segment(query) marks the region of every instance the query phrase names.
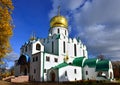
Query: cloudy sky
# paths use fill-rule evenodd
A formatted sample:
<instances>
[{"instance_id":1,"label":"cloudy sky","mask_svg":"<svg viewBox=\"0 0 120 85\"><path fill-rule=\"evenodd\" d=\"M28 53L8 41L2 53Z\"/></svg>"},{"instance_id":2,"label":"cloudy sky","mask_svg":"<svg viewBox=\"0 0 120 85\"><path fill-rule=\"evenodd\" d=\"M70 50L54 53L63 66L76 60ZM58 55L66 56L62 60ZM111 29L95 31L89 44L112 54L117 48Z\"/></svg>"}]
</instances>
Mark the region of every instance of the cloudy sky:
<instances>
[{"instance_id":1,"label":"cloudy sky","mask_svg":"<svg viewBox=\"0 0 120 85\"><path fill-rule=\"evenodd\" d=\"M81 41L87 46L89 57L95 57L100 54L101 54L105 55L108 59L113 60L120 60L120 54L119 56L120 50L120 0L13 0L13 3L15 7L12 17L15 25L14 34L11 39L11 44L13 48L13 52L12 53L7 55L7 59L11 64L9 65L13 65L13 63L12 62L19 57L19 50L22 44L24 44L30 37L33 31L34 31L39 38L44 38L48 36L49 24L50 19L57 14L57 8L60 4L61 8L61 15L65 16L68 19L69 23L69 27L70 37L80 37Z\"/></svg>"}]
</instances>

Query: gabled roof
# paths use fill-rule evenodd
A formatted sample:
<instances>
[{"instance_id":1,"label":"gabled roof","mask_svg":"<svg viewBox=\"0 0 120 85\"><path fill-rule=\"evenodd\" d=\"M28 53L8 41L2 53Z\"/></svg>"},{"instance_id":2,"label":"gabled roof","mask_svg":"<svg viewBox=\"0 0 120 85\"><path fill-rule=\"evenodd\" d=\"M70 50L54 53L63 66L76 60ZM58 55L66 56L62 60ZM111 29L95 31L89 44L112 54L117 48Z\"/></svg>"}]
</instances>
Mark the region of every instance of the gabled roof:
<instances>
[{"instance_id":1,"label":"gabled roof","mask_svg":"<svg viewBox=\"0 0 120 85\"><path fill-rule=\"evenodd\" d=\"M108 71L109 69L109 60L101 60L97 62L96 67L96 71Z\"/></svg>"},{"instance_id":2,"label":"gabled roof","mask_svg":"<svg viewBox=\"0 0 120 85\"><path fill-rule=\"evenodd\" d=\"M78 66L82 67L82 64L84 57L79 57L74 59L72 64L76 66Z\"/></svg>"},{"instance_id":3,"label":"gabled roof","mask_svg":"<svg viewBox=\"0 0 120 85\"><path fill-rule=\"evenodd\" d=\"M69 65L65 62L62 63L54 67L51 68L55 69L59 69L63 67L64 67Z\"/></svg>"},{"instance_id":4,"label":"gabled roof","mask_svg":"<svg viewBox=\"0 0 120 85\"><path fill-rule=\"evenodd\" d=\"M83 66L87 66L86 65L90 67L95 67L96 65L96 60L98 59L95 58L93 59L86 59L83 65Z\"/></svg>"}]
</instances>

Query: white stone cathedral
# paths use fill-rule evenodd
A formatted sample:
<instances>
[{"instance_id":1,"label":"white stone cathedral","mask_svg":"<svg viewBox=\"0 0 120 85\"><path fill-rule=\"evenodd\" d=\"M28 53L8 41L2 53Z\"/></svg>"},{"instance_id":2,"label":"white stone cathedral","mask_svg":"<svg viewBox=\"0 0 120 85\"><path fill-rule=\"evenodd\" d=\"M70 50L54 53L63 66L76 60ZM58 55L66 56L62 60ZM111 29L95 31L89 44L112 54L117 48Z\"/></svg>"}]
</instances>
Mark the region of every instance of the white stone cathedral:
<instances>
[{"instance_id":1,"label":"white stone cathedral","mask_svg":"<svg viewBox=\"0 0 120 85\"><path fill-rule=\"evenodd\" d=\"M49 81L61 82L68 81L90 80L111 80L114 78L112 66L111 61L107 60L93 59L88 59L88 55L86 46L82 43L80 39L73 38L69 38L69 31L67 19L59 13L50 20L50 27L48 37L44 39L37 39L34 34L31 38L30 38L28 42L27 42L23 45L22 46L20 50L20 55L19 59L15 61L15 76L20 76L24 75L29 76L29 80L32 81L38 81L42 82Z\"/></svg>"}]
</instances>

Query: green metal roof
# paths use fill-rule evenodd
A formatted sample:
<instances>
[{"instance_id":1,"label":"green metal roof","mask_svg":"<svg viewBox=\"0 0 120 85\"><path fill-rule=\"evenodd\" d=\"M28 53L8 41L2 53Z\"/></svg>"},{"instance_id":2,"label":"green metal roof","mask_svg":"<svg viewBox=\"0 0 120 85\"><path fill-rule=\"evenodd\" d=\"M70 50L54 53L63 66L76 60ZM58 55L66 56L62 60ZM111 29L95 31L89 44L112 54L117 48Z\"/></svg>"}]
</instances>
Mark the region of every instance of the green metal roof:
<instances>
[{"instance_id":1,"label":"green metal roof","mask_svg":"<svg viewBox=\"0 0 120 85\"><path fill-rule=\"evenodd\" d=\"M95 59L86 59L83 65L83 66L87 66L86 65L90 67L95 67L96 65L96 60L98 59L93 58Z\"/></svg>"},{"instance_id":2,"label":"green metal roof","mask_svg":"<svg viewBox=\"0 0 120 85\"><path fill-rule=\"evenodd\" d=\"M108 71L109 69L109 60L100 60L102 61L98 61L96 65L96 71Z\"/></svg>"},{"instance_id":3,"label":"green metal roof","mask_svg":"<svg viewBox=\"0 0 120 85\"><path fill-rule=\"evenodd\" d=\"M73 61L73 65L82 67L82 64L84 57L77 57L79 58L75 58Z\"/></svg>"},{"instance_id":4,"label":"green metal roof","mask_svg":"<svg viewBox=\"0 0 120 85\"><path fill-rule=\"evenodd\" d=\"M59 69L68 65L66 62L64 62L60 64L52 68L56 69Z\"/></svg>"}]
</instances>

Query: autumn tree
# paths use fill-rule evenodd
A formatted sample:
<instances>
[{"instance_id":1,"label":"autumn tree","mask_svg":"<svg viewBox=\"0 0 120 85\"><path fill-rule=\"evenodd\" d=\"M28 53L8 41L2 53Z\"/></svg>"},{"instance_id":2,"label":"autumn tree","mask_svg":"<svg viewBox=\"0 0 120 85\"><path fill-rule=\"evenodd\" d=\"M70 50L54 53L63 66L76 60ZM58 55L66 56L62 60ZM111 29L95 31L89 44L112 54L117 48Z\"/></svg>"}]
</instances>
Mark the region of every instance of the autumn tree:
<instances>
[{"instance_id":1,"label":"autumn tree","mask_svg":"<svg viewBox=\"0 0 120 85\"><path fill-rule=\"evenodd\" d=\"M0 0L0 60L1 62L1 58L5 57L6 54L10 52L11 52L11 48L10 44L9 40L10 42L10 38L12 35L13 27L12 20L11 16L13 8L14 8L12 4L12 1L10 0Z\"/></svg>"}]
</instances>

